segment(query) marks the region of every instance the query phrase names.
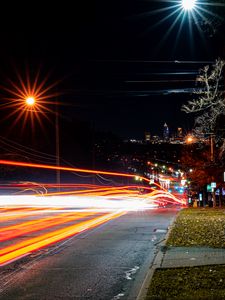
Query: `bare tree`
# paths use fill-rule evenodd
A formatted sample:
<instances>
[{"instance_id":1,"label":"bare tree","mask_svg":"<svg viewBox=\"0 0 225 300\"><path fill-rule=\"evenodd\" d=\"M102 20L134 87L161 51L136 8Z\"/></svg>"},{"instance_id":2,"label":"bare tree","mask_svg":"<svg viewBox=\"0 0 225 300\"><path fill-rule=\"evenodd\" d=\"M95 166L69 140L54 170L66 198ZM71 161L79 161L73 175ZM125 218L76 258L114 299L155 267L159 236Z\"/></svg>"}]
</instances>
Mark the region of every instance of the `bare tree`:
<instances>
[{"instance_id":1,"label":"bare tree","mask_svg":"<svg viewBox=\"0 0 225 300\"><path fill-rule=\"evenodd\" d=\"M220 41L224 43L224 38L225 21L224 17L225 11L225 0L209 0L206 2L199 3L201 14L199 15L195 18L195 22L204 33L205 34L209 37L219 36L223 41Z\"/></svg>"},{"instance_id":2,"label":"bare tree","mask_svg":"<svg viewBox=\"0 0 225 300\"><path fill-rule=\"evenodd\" d=\"M182 106L181 110L187 113L196 113L195 124L195 131L198 133L215 133L215 131L218 119L221 115L225 115L225 101L224 94L223 73L223 68L225 64L225 61L219 58L218 58L215 63L212 67L206 66L201 69L195 82L201 86L195 90L194 95L196 95L193 100L189 100L187 104Z\"/></svg>"}]
</instances>

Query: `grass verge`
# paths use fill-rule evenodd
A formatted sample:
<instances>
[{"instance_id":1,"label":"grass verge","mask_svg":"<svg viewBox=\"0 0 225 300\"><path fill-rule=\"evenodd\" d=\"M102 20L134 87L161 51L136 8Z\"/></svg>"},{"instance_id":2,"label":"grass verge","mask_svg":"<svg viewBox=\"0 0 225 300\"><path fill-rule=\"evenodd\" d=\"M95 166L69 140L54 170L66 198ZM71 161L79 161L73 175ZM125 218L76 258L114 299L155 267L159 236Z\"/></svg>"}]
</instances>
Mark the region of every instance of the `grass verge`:
<instances>
[{"instance_id":1,"label":"grass verge","mask_svg":"<svg viewBox=\"0 0 225 300\"><path fill-rule=\"evenodd\" d=\"M225 248L225 209L216 209L210 208L206 209L202 208L188 208L182 210L179 214L174 224L169 237L166 244L168 246L206 246L218 248Z\"/></svg>"},{"instance_id":2,"label":"grass verge","mask_svg":"<svg viewBox=\"0 0 225 300\"><path fill-rule=\"evenodd\" d=\"M211 266L188 267L180 268L157 269L154 274L149 288L146 300L149 299L154 300L158 299L173 300L181 299L184 300L194 299L192 300L225 299L225 265L213 265ZM217 248L225 248L225 209L215 209L211 208L207 209L201 208L197 209L190 208L180 211L173 226L165 246L176 246L180 247L195 246L205 246Z\"/></svg>"},{"instance_id":3,"label":"grass verge","mask_svg":"<svg viewBox=\"0 0 225 300\"><path fill-rule=\"evenodd\" d=\"M192 300L225 299L225 265L213 266L190 267L184 268L162 269L157 269L154 274L152 281L147 294L146 300L161 300L159 299L168 300L172 299L175 300L181 299L184 300L194 299Z\"/></svg>"}]
</instances>

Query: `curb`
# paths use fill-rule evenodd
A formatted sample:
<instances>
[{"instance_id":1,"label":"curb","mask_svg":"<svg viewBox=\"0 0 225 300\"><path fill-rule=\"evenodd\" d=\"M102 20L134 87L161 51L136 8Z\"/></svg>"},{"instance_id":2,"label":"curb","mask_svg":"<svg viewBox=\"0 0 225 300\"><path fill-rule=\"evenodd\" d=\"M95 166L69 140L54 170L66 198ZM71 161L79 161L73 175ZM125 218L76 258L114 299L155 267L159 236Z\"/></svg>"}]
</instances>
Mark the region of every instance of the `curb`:
<instances>
[{"instance_id":1,"label":"curb","mask_svg":"<svg viewBox=\"0 0 225 300\"><path fill-rule=\"evenodd\" d=\"M149 267L149 271L148 271L142 284L136 300L145 300L147 295L148 289L155 271L157 269L161 267L164 256L164 248L171 231L174 223L178 215L178 213L177 213L171 222L170 226L169 224L168 230L163 241L160 244L160 246L151 266Z\"/></svg>"}]
</instances>

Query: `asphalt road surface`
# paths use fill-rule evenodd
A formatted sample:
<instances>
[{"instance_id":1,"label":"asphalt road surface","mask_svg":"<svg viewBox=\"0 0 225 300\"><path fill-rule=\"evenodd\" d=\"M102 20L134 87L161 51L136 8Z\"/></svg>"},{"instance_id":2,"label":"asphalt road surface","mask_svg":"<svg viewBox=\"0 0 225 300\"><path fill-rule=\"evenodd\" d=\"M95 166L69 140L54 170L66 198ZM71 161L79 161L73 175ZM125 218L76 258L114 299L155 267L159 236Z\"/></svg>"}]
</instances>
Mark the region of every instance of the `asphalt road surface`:
<instances>
[{"instance_id":1,"label":"asphalt road surface","mask_svg":"<svg viewBox=\"0 0 225 300\"><path fill-rule=\"evenodd\" d=\"M71 237L59 243L49 246L15 262L5 266L0 267L0 299L15 300L33 300L82 299L105 300L115 300L136 299L136 298L150 265L154 258L158 246L165 236L168 227L171 223L178 210L177 208L169 208L171 209L160 208L156 209L133 212L128 213L99 226Z\"/></svg>"}]
</instances>

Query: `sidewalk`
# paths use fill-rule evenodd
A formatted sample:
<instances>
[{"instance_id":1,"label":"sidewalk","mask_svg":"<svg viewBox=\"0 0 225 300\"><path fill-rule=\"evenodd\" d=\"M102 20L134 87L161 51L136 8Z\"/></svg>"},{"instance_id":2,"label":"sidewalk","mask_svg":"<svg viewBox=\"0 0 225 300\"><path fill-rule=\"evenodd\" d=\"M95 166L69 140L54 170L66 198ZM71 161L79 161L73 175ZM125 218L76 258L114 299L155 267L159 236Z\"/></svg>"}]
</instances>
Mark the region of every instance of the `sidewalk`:
<instances>
[{"instance_id":1,"label":"sidewalk","mask_svg":"<svg viewBox=\"0 0 225 300\"><path fill-rule=\"evenodd\" d=\"M149 299L147 296L148 290L154 274L158 270L165 270L167 273L167 270L176 270L175 275L177 272L176 268L180 268L187 267L198 267L209 266L214 270L213 266L225 265L225 249L214 248L204 247L169 247L165 246L165 240L159 249L152 266L144 282L141 290L136 300L144 300ZM209 298L212 299L225 299L218 296L217 298ZM213 270L209 270L214 274L215 274ZM160 297L156 299L161 299ZM168 298L164 298L165 300Z\"/></svg>"},{"instance_id":2,"label":"sidewalk","mask_svg":"<svg viewBox=\"0 0 225 300\"><path fill-rule=\"evenodd\" d=\"M221 249L205 247L166 247L164 246L159 250L162 254L162 259L160 263L155 268L167 268L188 267L208 265L214 265L225 264L225 249Z\"/></svg>"},{"instance_id":3,"label":"sidewalk","mask_svg":"<svg viewBox=\"0 0 225 300\"><path fill-rule=\"evenodd\" d=\"M158 246L158 251L156 255L152 265L143 283L142 287L138 296L136 300L146 300L147 293L154 274L157 270L161 270L167 272L167 270L172 270L176 268L191 267L217 266L221 265L225 265L225 248L221 248L202 246L166 246L166 243L169 237L174 226L171 224L165 237L165 240L161 242Z\"/></svg>"}]
</instances>

